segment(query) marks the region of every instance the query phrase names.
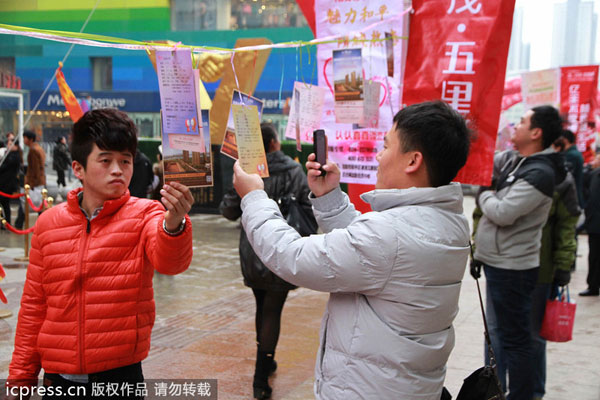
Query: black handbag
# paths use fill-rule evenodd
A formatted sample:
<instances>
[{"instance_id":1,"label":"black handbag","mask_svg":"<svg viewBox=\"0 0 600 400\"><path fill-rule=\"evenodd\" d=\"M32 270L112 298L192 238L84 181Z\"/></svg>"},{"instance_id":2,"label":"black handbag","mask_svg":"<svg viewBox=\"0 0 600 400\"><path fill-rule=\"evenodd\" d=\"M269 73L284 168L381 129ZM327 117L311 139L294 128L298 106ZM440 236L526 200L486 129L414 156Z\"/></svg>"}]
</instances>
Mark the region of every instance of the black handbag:
<instances>
[{"instance_id":1,"label":"black handbag","mask_svg":"<svg viewBox=\"0 0 600 400\"><path fill-rule=\"evenodd\" d=\"M489 355L490 363L480 368L475 371L465 379L456 400L505 400L505 396L501 384L497 375L495 357L490 341L485 313L478 279L475 279L477 285L478 293L485 331L484 333L487 350ZM471 259L474 260L471 243L469 243L471 250Z\"/></svg>"},{"instance_id":2,"label":"black handbag","mask_svg":"<svg viewBox=\"0 0 600 400\"><path fill-rule=\"evenodd\" d=\"M308 236L317 232L318 226L314 217L314 216L308 214L292 193L289 193L279 198L277 202L281 212L288 224L292 227L302 236Z\"/></svg>"}]
</instances>

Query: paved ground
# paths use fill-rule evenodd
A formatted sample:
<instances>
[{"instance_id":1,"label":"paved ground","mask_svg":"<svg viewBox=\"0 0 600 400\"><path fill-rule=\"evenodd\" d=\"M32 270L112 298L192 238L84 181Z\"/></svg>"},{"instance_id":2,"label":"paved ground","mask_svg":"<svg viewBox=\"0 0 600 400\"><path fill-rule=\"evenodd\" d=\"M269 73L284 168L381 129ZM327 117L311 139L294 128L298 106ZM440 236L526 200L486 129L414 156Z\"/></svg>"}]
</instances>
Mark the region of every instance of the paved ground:
<instances>
[{"instance_id":1,"label":"paved ground","mask_svg":"<svg viewBox=\"0 0 600 400\"><path fill-rule=\"evenodd\" d=\"M188 272L174 277L156 275L154 280L157 314L150 357L143 363L146 378L217 378L220 399L251 399L251 386L255 354L254 301L251 291L242 285L237 249L239 225L216 215L196 215L192 217L194 228L194 260ZM281 336L276 355L279 367L271 382L274 390L273 399L312 399L313 366L318 344L318 327L328 295L304 289L291 292L284 310ZM574 340L568 343L548 343L548 367L547 400L571 399L584 400L600 400L600 298L581 298L575 295L577 306ZM446 385L456 397L463 379L474 370L483 365L483 329L474 279L465 274L460 301L460 311L455 321L456 346L449 360ZM13 316L0 320L0 378L6 378L13 344L16 320L26 269L13 261L13 257L23 255L22 238L2 231L0 235L0 246L7 250L0 252L0 262L6 266L7 278L0 283L10 302L4 308L13 312ZM587 270L587 237L581 236L576 270L572 279L571 290L576 293L584 289ZM467 197L464 205L468 215L473 207L473 198Z\"/></svg>"}]
</instances>

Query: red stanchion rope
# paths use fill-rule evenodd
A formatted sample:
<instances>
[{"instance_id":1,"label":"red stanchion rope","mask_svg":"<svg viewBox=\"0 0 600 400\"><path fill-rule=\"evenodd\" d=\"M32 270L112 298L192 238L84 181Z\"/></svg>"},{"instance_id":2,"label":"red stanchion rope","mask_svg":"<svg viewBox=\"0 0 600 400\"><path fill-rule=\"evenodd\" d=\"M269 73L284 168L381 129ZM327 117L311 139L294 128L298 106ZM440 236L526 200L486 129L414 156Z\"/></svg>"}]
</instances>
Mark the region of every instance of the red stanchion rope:
<instances>
[{"instance_id":1,"label":"red stanchion rope","mask_svg":"<svg viewBox=\"0 0 600 400\"><path fill-rule=\"evenodd\" d=\"M27 197L27 200L30 206L34 212L40 212L45 205L47 205L46 199L43 199L42 203L38 206L36 207L33 203L30 197Z\"/></svg>"},{"instance_id":2,"label":"red stanchion rope","mask_svg":"<svg viewBox=\"0 0 600 400\"><path fill-rule=\"evenodd\" d=\"M32 227L26 230L19 230L11 226L8 222L3 225L8 229L8 230L16 234L22 235L31 233L34 231L35 225Z\"/></svg>"},{"instance_id":3,"label":"red stanchion rope","mask_svg":"<svg viewBox=\"0 0 600 400\"><path fill-rule=\"evenodd\" d=\"M0 192L0 197L4 197L12 199L20 198L21 197L26 195L23 193L13 195L5 193L1 191Z\"/></svg>"}]
</instances>

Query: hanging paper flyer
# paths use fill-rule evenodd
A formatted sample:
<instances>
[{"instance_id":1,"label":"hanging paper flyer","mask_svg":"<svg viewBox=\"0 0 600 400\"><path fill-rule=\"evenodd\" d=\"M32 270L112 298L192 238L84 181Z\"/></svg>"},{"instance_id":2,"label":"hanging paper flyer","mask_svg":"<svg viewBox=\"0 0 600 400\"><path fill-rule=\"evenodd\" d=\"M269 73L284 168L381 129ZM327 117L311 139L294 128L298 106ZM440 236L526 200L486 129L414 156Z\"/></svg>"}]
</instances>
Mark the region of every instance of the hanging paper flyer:
<instances>
[{"instance_id":1,"label":"hanging paper flyer","mask_svg":"<svg viewBox=\"0 0 600 400\"><path fill-rule=\"evenodd\" d=\"M237 141L237 150L240 164L243 170L248 173L255 173L264 178L269 176L267 161L260 127L258 108L253 105L244 105L232 104L231 109L235 127L235 134Z\"/></svg>"},{"instance_id":2,"label":"hanging paper flyer","mask_svg":"<svg viewBox=\"0 0 600 400\"><path fill-rule=\"evenodd\" d=\"M381 87L380 83L371 80L367 80L364 85L364 100L363 121L359 124L361 128L378 128L379 119L380 97L380 91Z\"/></svg>"},{"instance_id":3,"label":"hanging paper flyer","mask_svg":"<svg viewBox=\"0 0 600 400\"><path fill-rule=\"evenodd\" d=\"M236 160L239 158L238 154L237 137L236 139L235 127L232 108L230 110L226 130L221 148L221 153L226 155ZM263 103L260 99L253 97L234 89L233 91L232 104L243 105L255 105L258 111L259 122L262 114Z\"/></svg>"},{"instance_id":4,"label":"hanging paper flyer","mask_svg":"<svg viewBox=\"0 0 600 400\"><path fill-rule=\"evenodd\" d=\"M198 112L197 95L197 89L198 83L195 83L195 78L199 80L199 75L192 70L191 53L189 49L173 51L156 51L156 62L162 113L162 122L163 140L168 141L170 147L175 149L202 152L204 151L200 117Z\"/></svg>"},{"instance_id":5,"label":"hanging paper flyer","mask_svg":"<svg viewBox=\"0 0 600 400\"><path fill-rule=\"evenodd\" d=\"M362 53L360 48L356 49L333 50L334 90L336 123L358 123L362 120L363 114L363 85L362 62Z\"/></svg>"},{"instance_id":6,"label":"hanging paper flyer","mask_svg":"<svg viewBox=\"0 0 600 400\"><path fill-rule=\"evenodd\" d=\"M388 77L394 77L394 40L391 32L385 32L385 47L386 51L387 67Z\"/></svg>"},{"instance_id":7,"label":"hanging paper flyer","mask_svg":"<svg viewBox=\"0 0 600 400\"><path fill-rule=\"evenodd\" d=\"M300 139L303 142L312 143L312 139L313 131L321 127L324 99L326 89L321 87L300 82L294 82L294 95L290 109L290 114L285 136L289 138L296 138L297 129L299 129Z\"/></svg>"},{"instance_id":8,"label":"hanging paper flyer","mask_svg":"<svg viewBox=\"0 0 600 400\"><path fill-rule=\"evenodd\" d=\"M206 146L203 152L175 149L169 146L163 135L163 164L164 182L168 183L172 181L177 181L189 187L200 187L213 186L213 177L212 162L210 148L209 110L201 110L203 143Z\"/></svg>"}]
</instances>

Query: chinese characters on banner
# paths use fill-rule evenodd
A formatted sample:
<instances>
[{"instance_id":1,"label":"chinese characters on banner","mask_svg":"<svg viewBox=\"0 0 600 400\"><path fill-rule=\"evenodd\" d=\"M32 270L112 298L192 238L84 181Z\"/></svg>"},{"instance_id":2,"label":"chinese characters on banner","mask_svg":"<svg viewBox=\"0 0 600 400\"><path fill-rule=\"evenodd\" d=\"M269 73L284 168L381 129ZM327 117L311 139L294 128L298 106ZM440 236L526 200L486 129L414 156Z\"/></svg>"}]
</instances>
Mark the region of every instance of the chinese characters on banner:
<instances>
[{"instance_id":1,"label":"chinese characters on banner","mask_svg":"<svg viewBox=\"0 0 600 400\"><path fill-rule=\"evenodd\" d=\"M504 87L501 109L504 111L508 109L514 105L521 102L522 100L521 77L516 77L505 82Z\"/></svg>"},{"instance_id":2,"label":"chinese characters on banner","mask_svg":"<svg viewBox=\"0 0 600 400\"><path fill-rule=\"evenodd\" d=\"M466 165L459 172L455 180L462 183L487 185L491 183L494 153L504 85L507 55L510 38L515 0L455 0L437 1L413 0L414 13L411 20L404 85L403 102L408 105L430 100L442 99L470 120L477 136L472 145Z\"/></svg>"},{"instance_id":3,"label":"chinese characters on banner","mask_svg":"<svg viewBox=\"0 0 600 400\"><path fill-rule=\"evenodd\" d=\"M521 73L522 81L522 97L525 109L527 110L540 105L550 105L558 109L559 99L559 68L550 69Z\"/></svg>"},{"instance_id":4,"label":"chinese characters on banner","mask_svg":"<svg viewBox=\"0 0 600 400\"><path fill-rule=\"evenodd\" d=\"M598 65L561 67L560 72L561 72L560 93L561 114L566 115L567 121L567 129L571 130L576 136L576 142L578 149L582 152L585 163L591 162L594 157L595 145L595 131L588 121L594 121L595 101L597 95L598 77L598 73L599 69Z\"/></svg>"},{"instance_id":5,"label":"chinese characters on banner","mask_svg":"<svg viewBox=\"0 0 600 400\"><path fill-rule=\"evenodd\" d=\"M400 108L401 86L406 41L398 38L404 35L408 13L403 13L408 7L403 5L403 1L391 0L359 0L339 2L333 2L329 0L315 0L316 26L316 39L334 35L346 35L335 43L318 45L318 85L326 89L323 108L323 117L321 128L325 130L328 138L328 155L331 160L337 163L341 170L341 181L347 183L375 184L376 179L377 163L375 156L382 147L384 134L392 127L393 112L397 112ZM336 123L333 57L332 50L347 50L360 48L362 55L362 71L355 75L355 80L367 81L371 80L381 87L378 106L379 115L377 128L360 128L355 123ZM386 33L393 36L393 76L388 77L388 60L385 41ZM380 22L366 31L361 30ZM370 125L374 124L375 118L371 117Z\"/></svg>"}]
</instances>

